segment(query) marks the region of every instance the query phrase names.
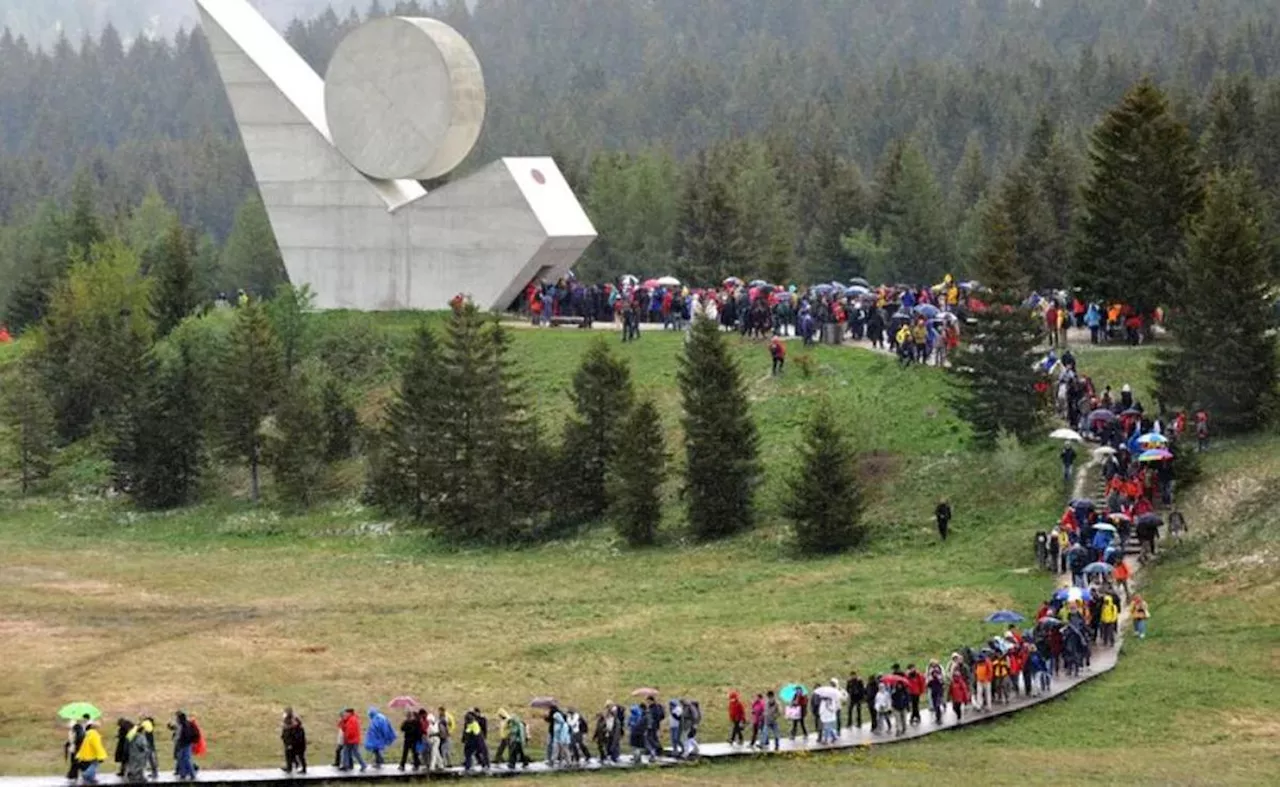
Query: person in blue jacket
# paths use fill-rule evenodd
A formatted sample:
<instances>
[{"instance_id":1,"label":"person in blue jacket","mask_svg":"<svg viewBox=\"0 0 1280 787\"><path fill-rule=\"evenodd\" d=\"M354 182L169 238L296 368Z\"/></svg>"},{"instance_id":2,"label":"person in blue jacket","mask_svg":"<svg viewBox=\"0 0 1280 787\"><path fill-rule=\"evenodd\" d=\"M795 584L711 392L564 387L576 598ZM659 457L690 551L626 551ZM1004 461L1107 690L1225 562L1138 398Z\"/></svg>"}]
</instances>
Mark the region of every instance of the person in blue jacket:
<instances>
[{"instance_id":1,"label":"person in blue jacket","mask_svg":"<svg viewBox=\"0 0 1280 787\"><path fill-rule=\"evenodd\" d=\"M372 706L368 710L369 723L366 730L364 744L367 751L372 755L375 768L380 769L384 763L383 752L394 744L397 737L396 732L384 714Z\"/></svg>"}]
</instances>

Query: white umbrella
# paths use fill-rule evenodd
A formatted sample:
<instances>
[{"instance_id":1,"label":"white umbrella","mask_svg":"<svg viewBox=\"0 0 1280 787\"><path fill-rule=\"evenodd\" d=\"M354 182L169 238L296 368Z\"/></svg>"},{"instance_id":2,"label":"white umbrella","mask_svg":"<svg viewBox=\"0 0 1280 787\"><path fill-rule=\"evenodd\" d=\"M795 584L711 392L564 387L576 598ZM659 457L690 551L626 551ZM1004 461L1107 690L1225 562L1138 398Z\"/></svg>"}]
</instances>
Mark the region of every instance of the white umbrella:
<instances>
[{"instance_id":1,"label":"white umbrella","mask_svg":"<svg viewBox=\"0 0 1280 787\"><path fill-rule=\"evenodd\" d=\"M639 280L636 276L629 274L625 274L619 277L620 284L628 285L633 285L638 284Z\"/></svg>"},{"instance_id":2,"label":"white umbrella","mask_svg":"<svg viewBox=\"0 0 1280 787\"><path fill-rule=\"evenodd\" d=\"M680 286L681 282L677 278L668 275L657 279L656 281L659 285L666 286Z\"/></svg>"},{"instance_id":3,"label":"white umbrella","mask_svg":"<svg viewBox=\"0 0 1280 787\"><path fill-rule=\"evenodd\" d=\"M837 701L841 699L842 693L840 689L833 686L828 685L816 688L813 692L814 696L826 698Z\"/></svg>"},{"instance_id":4,"label":"white umbrella","mask_svg":"<svg viewBox=\"0 0 1280 787\"><path fill-rule=\"evenodd\" d=\"M1055 430L1049 435L1051 439L1057 439L1083 442L1083 438L1077 431L1067 428L1060 428Z\"/></svg>"},{"instance_id":5,"label":"white umbrella","mask_svg":"<svg viewBox=\"0 0 1280 787\"><path fill-rule=\"evenodd\" d=\"M1095 449L1093 453L1096 455L1113 455L1117 453L1116 449L1109 446L1103 446Z\"/></svg>"},{"instance_id":6,"label":"white umbrella","mask_svg":"<svg viewBox=\"0 0 1280 787\"><path fill-rule=\"evenodd\" d=\"M1103 523L1101 524L1095 524L1093 527L1094 530L1108 531L1114 534L1117 532L1116 528L1112 525Z\"/></svg>"}]
</instances>

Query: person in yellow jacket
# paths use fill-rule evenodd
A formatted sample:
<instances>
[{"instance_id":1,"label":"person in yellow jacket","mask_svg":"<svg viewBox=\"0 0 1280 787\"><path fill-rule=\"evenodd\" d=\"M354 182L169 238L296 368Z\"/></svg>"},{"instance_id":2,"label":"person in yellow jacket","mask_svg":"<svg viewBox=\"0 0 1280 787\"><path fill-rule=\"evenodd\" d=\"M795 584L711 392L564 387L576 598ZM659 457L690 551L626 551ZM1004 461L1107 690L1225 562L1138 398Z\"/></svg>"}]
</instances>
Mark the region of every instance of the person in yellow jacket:
<instances>
[{"instance_id":1,"label":"person in yellow jacket","mask_svg":"<svg viewBox=\"0 0 1280 787\"><path fill-rule=\"evenodd\" d=\"M107 754L99 731L97 722L92 721L87 724L83 740L75 756L80 765L80 770L85 784L97 784L96 773L100 763L107 759Z\"/></svg>"},{"instance_id":2,"label":"person in yellow jacket","mask_svg":"<svg viewBox=\"0 0 1280 787\"><path fill-rule=\"evenodd\" d=\"M1103 645L1107 647L1114 645L1119 612L1117 603L1112 594L1108 593L1103 596L1099 614L1100 631Z\"/></svg>"},{"instance_id":3,"label":"person in yellow jacket","mask_svg":"<svg viewBox=\"0 0 1280 787\"><path fill-rule=\"evenodd\" d=\"M1147 625L1147 621L1150 616L1149 609L1147 603L1140 594L1133 594L1130 605L1130 611L1134 629L1140 639L1145 639Z\"/></svg>"}]
</instances>

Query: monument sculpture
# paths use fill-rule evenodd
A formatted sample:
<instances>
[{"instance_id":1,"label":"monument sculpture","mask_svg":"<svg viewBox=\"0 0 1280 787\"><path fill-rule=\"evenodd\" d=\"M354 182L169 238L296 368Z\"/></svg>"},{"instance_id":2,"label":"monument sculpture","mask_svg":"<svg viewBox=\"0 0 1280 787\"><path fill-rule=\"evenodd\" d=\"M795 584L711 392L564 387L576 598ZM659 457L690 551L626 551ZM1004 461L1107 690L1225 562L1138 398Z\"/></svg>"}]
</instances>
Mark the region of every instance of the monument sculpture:
<instances>
[{"instance_id":1,"label":"monument sculpture","mask_svg":"<svg viewBox=\"0 0 1280 787\"><path fill-rule=\"evenodd\" d=\"M505 157L440 187L430 188L427 183L449 174L468 156L480 134L486 109L483 76L476 53L458 31L435 19L391 17L370 20L348 34L337 47L323 80L246 0L195 0L291 282L311 286L318 307L372 310L444 308L454 295L465 292L484 308L507 308L533 278L552 279L563 277L596 236L595 230L551 157Z\"/></svg>"}]
</instances>

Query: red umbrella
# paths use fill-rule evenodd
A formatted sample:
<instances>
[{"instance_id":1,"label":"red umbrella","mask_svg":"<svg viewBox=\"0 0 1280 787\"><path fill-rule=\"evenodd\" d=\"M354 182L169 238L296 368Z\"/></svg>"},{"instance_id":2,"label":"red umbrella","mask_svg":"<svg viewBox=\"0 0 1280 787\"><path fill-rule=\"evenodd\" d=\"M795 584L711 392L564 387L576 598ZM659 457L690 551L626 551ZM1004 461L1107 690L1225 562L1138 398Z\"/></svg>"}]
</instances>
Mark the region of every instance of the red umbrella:
<instances>
[{"instance_id":1,"label":"red umbrella","mask_svg":"<svg viewBox=\"0 0 1280 787\"><path fill-rule=\"evenodd\" d=\"M908 682L906 677L904 676L892 674L889 674L880 676L879 683L889 685L897 684L900 683L905 685Z\"/></svg>"},{"instance_id":2,"label":"red umbrella","mask_svg":"<svg viewBox=\"0 0 1280 787\"><path fill-rule=\"evenodd\" d=\"M392 709L408 709L421 707L421 703L417 699L410 695L402 695L394 698L388 703L388 707Z\"/></svg>"}]
</instances>

